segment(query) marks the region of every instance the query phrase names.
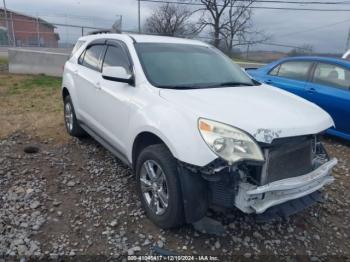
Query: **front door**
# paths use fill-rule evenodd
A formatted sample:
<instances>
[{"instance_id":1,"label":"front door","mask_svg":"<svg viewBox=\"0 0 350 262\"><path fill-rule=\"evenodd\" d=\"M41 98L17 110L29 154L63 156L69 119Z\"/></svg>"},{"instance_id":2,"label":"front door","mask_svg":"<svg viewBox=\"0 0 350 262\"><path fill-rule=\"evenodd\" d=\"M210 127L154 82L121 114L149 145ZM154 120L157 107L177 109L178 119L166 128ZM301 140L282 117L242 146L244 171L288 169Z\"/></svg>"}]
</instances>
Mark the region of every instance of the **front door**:
<instances>
[{"instance_id":1,"label":"front door","mask_svg":"<svg viewBox=\"0 0 350 262\"><path fill-rule=\"evenodd\" d=\"M307 79L308 80L311 67L313 63L309 61L287 61L277 66L271 71L267 75L265 83L275 86L295 94L304 98L306 98L305 87Z\"/></svg>"},{"instance_id":2,"label":"front door","mask_svg":"<svg viewBox=\"0 0 350 262\"><path fill-rule=\"evenodd\" d=\"M126 145L128 129L130 108L133 104L132 101L137 88L126 83L108 80L101 78L100 83L101 89L98 98L99 104L98 113L98 117L103 127L102 131L104 136L120 153L125 154L126 152ZM132 74L132 65L131 60L128 54L127 47L122 42L116 41L107 41L107 48L102 67L102 72L104 67L124 67L127 72Z\"/></svg>"}]
</instances>

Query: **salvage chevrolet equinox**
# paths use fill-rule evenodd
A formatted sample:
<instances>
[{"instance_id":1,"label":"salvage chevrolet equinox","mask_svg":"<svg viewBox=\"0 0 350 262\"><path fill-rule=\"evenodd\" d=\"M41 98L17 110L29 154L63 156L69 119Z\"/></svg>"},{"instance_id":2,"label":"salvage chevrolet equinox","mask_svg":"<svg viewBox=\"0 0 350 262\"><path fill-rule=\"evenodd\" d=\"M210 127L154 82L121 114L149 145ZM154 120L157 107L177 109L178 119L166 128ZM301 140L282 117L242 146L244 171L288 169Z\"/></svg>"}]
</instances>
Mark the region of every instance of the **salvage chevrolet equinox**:
<instances>
[{"instance_id":1,"label":"salvage chevrolet equinox","mask_svg":"<svg viewBox=\"0 0 350 262\"><path fill-rule=\"evenodd\" d=\"M77 43L64 68L62 91L66 129L71 136L79 137L89 134L131 168L135 173L140 200L148 217L161 228L170 228L198 221L205 216L209 207L236 208L247 214L278 216L293 214L311 205L320 198L320 189L334 181L331 173L338 160L329 158L319 139L320 134L334 124L330 116L317 106L292 94L252 80L240 67L218 50L206 43L185 39L144 35L114 34L103 33L82 37Z\"/></svg>"}]
</instances>

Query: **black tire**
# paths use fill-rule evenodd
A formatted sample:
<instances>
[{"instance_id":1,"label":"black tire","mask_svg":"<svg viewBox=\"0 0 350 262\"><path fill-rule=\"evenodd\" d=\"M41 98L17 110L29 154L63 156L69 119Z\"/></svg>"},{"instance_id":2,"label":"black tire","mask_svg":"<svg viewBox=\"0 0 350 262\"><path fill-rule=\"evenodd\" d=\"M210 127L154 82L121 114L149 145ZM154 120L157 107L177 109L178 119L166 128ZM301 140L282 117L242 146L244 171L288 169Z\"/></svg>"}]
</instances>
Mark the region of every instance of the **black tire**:
<instances>
[{"instance_id":1,"label":"black tire","mask_svg":"<svg viewBox=\"0 0 350 262\"><path fill-rule=\"evenodd\" d=\"M184 217L183 201L181 187L178 173L176 160L166 146L162 144L158 144L149 146L142 151L137 159L136 168L137 186L142 205L149 219L158 226L164 229L174 228L183 225L185 220ZM167 208L166 208L164 213L160 215L155 213L150 207L142 191L140 178L145 169L144 163L149 160L156 162L161 168L166 179L168 202Z\"/></svg>"},{"instance_id":2,"label":"black tire","mask_svg":"<svg viewBox=\"0 0 350 262\"><path fill-rule=\"evenodd\" d=\"M73 104L70 96L69 95L64 98L64 120L67 132L72 136L75 137L84 137L86 136L86 132L82 129L77 120ZM71 110L71 122L67 119L67 115L69 114L68 110L69 106Z\"/></svg>"}]
</instances>

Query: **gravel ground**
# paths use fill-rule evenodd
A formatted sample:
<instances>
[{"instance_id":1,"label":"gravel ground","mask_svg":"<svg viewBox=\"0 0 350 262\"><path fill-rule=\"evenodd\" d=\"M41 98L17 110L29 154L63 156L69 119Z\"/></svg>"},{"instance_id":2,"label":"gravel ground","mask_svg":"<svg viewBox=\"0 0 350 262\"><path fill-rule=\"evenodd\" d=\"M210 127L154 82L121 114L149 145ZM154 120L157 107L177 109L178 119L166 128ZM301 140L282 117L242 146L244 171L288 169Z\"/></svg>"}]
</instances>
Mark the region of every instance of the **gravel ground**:
<instances>
[{"instance_id":1,"label":"gravel ground","mask_svg":"<svg viewBox=\"0 0 350 262\"><path fill-rule=\"evenodd\" d=\"M67 143L56 143L52 140L43 141L36 137L31 137L23 133L15 133L0 142L0 262L2 256L6 257L57 258L67 256L77 260L84 260L88 257L108 259L118 259L127 254L145 255L152 254L152 246L158 246L183 255L221 255L224 260L237 256L248 259L259 258L263 255L290 256L304 256L302 260L309 261L327 260L331 257L341 260L350 255L350 194L348 189L350 185L350 145L343 141L326 138L325 143L330 155L338 158L339 163L334 171L335 183L327 187L325 194L326 201L290 218L285 221L257 224L252 216L245 215L235 209L227 213L211 212L208 215L222 222L226 231L224 235L219 237L196 232L190 224L175 230L162 230L153 225L145 216L137 196L134 176L128 168L122 164L107 151L91 139L78 140L72 139ZM28 145L37 145L41 151L34 154L27 154L22 150Z\"/></svg>"}]
</instances>

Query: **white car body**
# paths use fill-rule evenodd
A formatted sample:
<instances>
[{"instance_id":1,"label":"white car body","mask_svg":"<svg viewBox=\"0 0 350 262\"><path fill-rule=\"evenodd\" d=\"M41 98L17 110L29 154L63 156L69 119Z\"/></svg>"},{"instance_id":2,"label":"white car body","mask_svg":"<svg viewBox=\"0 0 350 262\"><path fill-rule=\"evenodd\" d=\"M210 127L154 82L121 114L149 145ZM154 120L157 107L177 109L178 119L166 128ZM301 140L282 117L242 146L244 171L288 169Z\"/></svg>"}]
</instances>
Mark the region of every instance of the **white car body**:
<instances>
[{"instance_id":1,"label":"white car body","mask_svg":"<svg viewBox=\"0 0 350 262\"><path fill-rule=\"evenodd\" d=\"M316 134L320 133L334 125L330 116L317 106L290 93L266 85L219 88L218 89L176 90L157 88L150 83L145 74L134 46L134 42L141 43L172 43L210 46L205 43L187 39L142 35L112 34L100 34L83 37L79 40L83 44L75 51L65 66L62 87L67 90L72 98L77 118L106 141L112 148L117 149L119 157L130 165L134 166L133 147L135 140L141 133L148 132L154 134L164 142L176 159L184 163L198 167L205 167L219 157L210 149L201 136L198 129L198 119L203 118L213 120L236 127L248 133L258 142L270 144L276 139ZM276 184L264 185L265 191L260 187L242 183L234 205L247 213L261 213L271 206L279 204L308 194L333 181L330 174L332 167L336 164L336 160L331 160L314 173L307 174L302 178L298 177L284 183L279 181L280 188L276 189ZM135 85L107 80L102 77L101 73L85 68L77 63L80 55L90 42L100 39L113 39L123 42L127 48L133 63L133 69ZM248 195L261 194L272 191L271 199L256 207L259 203ZM288 184L288 191L283 198L272 194L281 189ZM308 185L312 185L306 190L297 190Z\"/></svg>"},{"instance_id":2,"label":"white car body","mask_svg":"<svg viewBox=\"0 0 350 262\"><path fill-rule=\"evenodd\" d=\"M349 50L345 53L344 54L342 57L343 59L350 60L350 50Z\"/></svg>"}]
</instances>

